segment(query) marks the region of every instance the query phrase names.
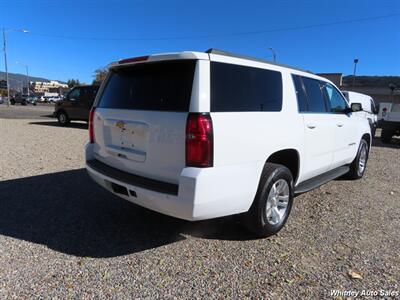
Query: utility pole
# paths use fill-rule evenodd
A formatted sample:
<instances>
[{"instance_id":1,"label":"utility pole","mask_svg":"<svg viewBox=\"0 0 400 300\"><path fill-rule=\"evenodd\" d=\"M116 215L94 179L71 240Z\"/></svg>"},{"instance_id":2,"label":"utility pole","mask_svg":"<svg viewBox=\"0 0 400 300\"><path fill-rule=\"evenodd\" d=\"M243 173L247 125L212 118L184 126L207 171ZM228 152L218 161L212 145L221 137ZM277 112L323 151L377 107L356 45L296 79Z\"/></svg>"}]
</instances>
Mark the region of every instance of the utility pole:
<instances>
[{"instance_id":1,"label":"utility pole","mask_svg":"<svg viewBox=\"0 0 400 300\"><path fill-rule=\"evenodd\" d=\"M354 66L353 81L353 87L355 87L356 73L356 67L359 60L358 59L354 59Z\"/></svg>"},{"instance_id":2,"label":"utility pole","mask_svg":"<svg viewBox=\"0 0 400 300\"><path fill-rule=\"evenodd\" d=\"M26 69L27 83L27 95L29 98L30 94L30 85L29 78L28 65L25 65Z\"/></svg>"},{"instance_id":3,"label":"utility pole","mask_svg":"<svg viewBox=\"0 0 400 300\"><path fill-rule=\"evenodd\" d=\"M9 79L8 72L7 59L6 42L5 28L3 26L3 47L4 53L5 67L6 75L7 93L7 106L9 106L10 100L10 92Z\"/></svg>"},{"instance_id":4,"label":"utility pole","mask_svg":"<svg viewBox=\"0 0 400 300\"><path fill-rule=\"evenodd\" d=\"M276 54L275 50L271 47L267 48L272 52L273 56L273 60L275 64L276 62Z\"/></svg>"},{"instance_id":5,"label":"utility pole","mask_svg":"<svg viewBox=\"0 0 400 300\"><path fill-rule=\"evenodd\" d=\"M10 89L9 78L7 60L7 53L6 34L6 30L3 26L2 30L3 32L3 48L4 52L5 68L6 73L7 91L7 106L9 106L10 102ZM28 30L20 29L7 29L7 31L12 31L25 33L29 33L29 31Z\"/></svg>"}]
</instances>

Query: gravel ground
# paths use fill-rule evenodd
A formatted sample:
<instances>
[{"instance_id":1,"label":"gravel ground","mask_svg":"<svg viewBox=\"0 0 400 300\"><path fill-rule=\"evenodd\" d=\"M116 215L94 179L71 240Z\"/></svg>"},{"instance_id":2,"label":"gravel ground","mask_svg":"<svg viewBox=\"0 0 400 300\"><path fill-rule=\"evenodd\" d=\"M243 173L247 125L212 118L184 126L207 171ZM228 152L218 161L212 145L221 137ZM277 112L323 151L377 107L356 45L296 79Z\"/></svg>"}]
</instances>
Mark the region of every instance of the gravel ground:
<instances>
[{"instance_id":1,"label":"gravel ground","mask_svg":"<svg viewBox=\"0 0 400 300\"><path fill-rule=\"evenodd\" d=\"M400 140L384 146L375 140L366 175L361 181L337 180L306 194L297 197L288 223L278 235L265 239L256 239L245 231L235 217L192 223L175 219L146 210L118 198L101 189L89 179L84 169L83 147L87 139L87 131L83 123L70 128L62 128L49 121L0 119L0 229L0 298L156 298L264 298L285 299L290 298L331 299L331 290L375 291L386 290L400 293L400 167ZM353 278L348 274L352 271L362 275L360 279Z\"/></svg>"}]
</instances>

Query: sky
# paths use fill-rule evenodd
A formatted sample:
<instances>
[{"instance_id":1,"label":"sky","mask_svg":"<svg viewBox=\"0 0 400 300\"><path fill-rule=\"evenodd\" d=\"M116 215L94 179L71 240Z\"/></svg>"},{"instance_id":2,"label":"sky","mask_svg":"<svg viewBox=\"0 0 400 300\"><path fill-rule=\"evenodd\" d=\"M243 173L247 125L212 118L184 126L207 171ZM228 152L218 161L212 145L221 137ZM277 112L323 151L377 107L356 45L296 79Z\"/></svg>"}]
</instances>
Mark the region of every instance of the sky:
<instances>
[{"instance_id":1,"label":"sky","mask_svg":"<svg viewBox=\"0 0 400 300\"><path fill-rule=\"evenodd\" d=\"M166 1L116 0L93 0L43 1L0 0L0 27L11 29L27 29L29 33L6 30L9 72L24 73L28 64L30 75L65 81L72 78L88 83L92 81L95 70L119 59L149 54L189 50L204 51L211 47L265 59L272 60L271 47L275 50L278 62L317 72L340 72L347 75L353 73L353 59L358 57L357 75L400 75L400 0L345 0L327 1L323 0L303 1L297 0L265 1L225 1L213 0L193 1L170 0ZM1 53L0 70L4 71L4 60Z\"/></svg>"}]
</instances>

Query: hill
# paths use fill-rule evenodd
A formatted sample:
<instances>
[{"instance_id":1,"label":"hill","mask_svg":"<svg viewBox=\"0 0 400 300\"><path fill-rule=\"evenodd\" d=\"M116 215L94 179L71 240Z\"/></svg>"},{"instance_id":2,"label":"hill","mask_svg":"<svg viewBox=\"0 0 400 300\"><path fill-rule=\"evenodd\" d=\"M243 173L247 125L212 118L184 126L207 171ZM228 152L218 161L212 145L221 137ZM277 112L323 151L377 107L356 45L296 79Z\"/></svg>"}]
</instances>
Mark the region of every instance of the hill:
<instances>
[{"instance_id":1,"label":"hill","mask_svg":"<svg viewBox=\"0 0 400 300\"><path fill-rule=\"evenodd\" d=\"M13 89L20 89L22 82L25 87L26 85L27 79L26 75L22 74L14 73L7 73L9 74L9 78L10 88ZM48 82L51 80L45 78L39 77L29 76L29 81L35 81ZM0 80L6 80L6 73L1 71L0 72ZM59 81L60 82L64 83L65 82Z\"/></svg>"}]
</instances>

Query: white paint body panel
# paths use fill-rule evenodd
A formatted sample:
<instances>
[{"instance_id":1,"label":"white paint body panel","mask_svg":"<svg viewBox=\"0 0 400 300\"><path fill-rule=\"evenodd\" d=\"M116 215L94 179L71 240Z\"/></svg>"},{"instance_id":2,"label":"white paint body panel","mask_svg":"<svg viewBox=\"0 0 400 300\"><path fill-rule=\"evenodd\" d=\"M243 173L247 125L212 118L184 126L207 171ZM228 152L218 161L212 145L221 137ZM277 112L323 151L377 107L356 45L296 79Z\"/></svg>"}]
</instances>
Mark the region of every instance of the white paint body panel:
<instances>
[{"instance_id":1,"label":"white paint body panel","mask_svg":"<svg viewBox=\"0 0 400 300\"><path fill-rule=\"evenodd\" d=\"M213 123L214 147L214 166L210 168L194 168L185 166L185 133L187 113L106 109L96 109L94 123L96 142L86 146L86 159L95 159L123 171L148 178L179 185L178 195L165 194L126 184L94 170L88 166L87 169L92 178L103 187L112 192L110 182L116 183L136 192L137 197L117 195L125 199L153 210L176 217L189 220L207 219L240 213L248 211L254 199L263 167L268 158L275 152L286 149L293 149L297 151L300 161L296 185L341 165L351 163L355 157L362 135L370 133L370 129L367 121L352 114L347 115L329 114L302 114L298 112L296 95L291 74L305 76L328 82L328 80L312 74L272 64L221 55L190 52L151 56L150 61L169 59L197 59L189 112L209 112ZM210 62L215 61L268 69L282 72L283 104L281 112L210 112ZM142 129L142 136L133 141L139 145L138 152L122 153L122 157L112 152L110 130L116 119L127 121L132 130ZM104 88L104 83L99 92L98 98ZM117 63L110 67L118 67ZM341 127L336 126L343 123Z\"/></svg>"}]
</instances>

